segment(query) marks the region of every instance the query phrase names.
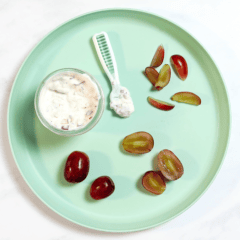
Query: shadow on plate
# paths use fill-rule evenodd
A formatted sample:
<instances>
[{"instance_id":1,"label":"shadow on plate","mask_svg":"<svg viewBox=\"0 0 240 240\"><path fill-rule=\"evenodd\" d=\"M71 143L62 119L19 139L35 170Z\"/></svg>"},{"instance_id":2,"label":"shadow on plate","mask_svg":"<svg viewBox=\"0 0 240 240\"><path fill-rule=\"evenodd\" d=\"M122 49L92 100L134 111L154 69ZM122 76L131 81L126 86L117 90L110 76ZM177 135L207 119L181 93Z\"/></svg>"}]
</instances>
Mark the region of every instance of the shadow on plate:
<instances>
[{"instance_id":1,"label":"shadow on plate","mask_svg":"<svg viewBox=\"0 0 240 240\"><path fill-rule=\"evenodd\" d=\"M87 189L86 187L85 196L85 200L90 203L98 203L98 200L94 200L91 196L90 194L90 190L91 186L94 181L91 181L88 185Z\"/></svg>"},{"instance_id":2,"label":"shadow on plate","mask_svg":"<svg viewBox=\"0 0 240 240\"><path fill-rule=\"evenodd\" d=\"M134 188L134 184L132 180L130 178L123 176L119 176L119 175L117 176L110 176L114 182L115 186L115 190L111 196L110 195L111 199L112 200L126 198L130 196L133 192Z\"/></svg>"},{"instance_id":3,"label":"shadow on plate","mask_svg":"<svg viewBox=\"0 0 240 240\"><path fill-rule=\"evenodd\" d=\"M65 157L61 164L58 172L58 177L57 175L58 182L61 186L66 187L71 187L75 185L74 183L71 183L67 181L66 180L64 176L64 171L66 163L68 157Z\"/></svg>"}]
</instances>

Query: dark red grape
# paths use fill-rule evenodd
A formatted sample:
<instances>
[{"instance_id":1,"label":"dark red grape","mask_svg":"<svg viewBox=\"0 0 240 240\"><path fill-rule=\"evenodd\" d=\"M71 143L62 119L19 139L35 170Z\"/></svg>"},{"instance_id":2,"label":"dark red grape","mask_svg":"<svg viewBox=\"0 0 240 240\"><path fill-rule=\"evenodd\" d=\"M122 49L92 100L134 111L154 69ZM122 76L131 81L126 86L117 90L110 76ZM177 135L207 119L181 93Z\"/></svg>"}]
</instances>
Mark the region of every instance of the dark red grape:
<instances>
[{"instance_id":1,"label":"dark red grape","mask_svg":"<svg viewBox=\"0 0 240 240\"><path fill-rule=\"evenodd\" d=\"M105 198L109 196L114 192L115 188L115 187L114 183L110 177L106 176L102 176L98 178L92 183L90 190L90 194L93 199L98 200Z\"/></svg>"},{"instance_id":2,"label":"dark red grape","mask_svg":"<svg viewBox=\"0 0 240 240\"><path fill-rule=\"evenodd\" d=\"M90 164L88 155L83 152L75 151L71 153L68 158L65 167L64 176L67 182L76 183L81 182L87 177L89 170L89 164Z\"/></svg>"}]
</instances>

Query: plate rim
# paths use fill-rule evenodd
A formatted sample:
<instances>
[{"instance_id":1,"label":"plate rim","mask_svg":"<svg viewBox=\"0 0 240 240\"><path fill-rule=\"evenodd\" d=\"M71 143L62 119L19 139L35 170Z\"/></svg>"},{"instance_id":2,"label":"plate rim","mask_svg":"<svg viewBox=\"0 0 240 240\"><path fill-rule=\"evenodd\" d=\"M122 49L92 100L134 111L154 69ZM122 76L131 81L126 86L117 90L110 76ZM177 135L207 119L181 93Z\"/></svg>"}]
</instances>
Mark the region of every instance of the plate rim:
<instances>
[{"instance_id":1,"label":"plate rim","mask_svg":"<svg viewBox=\"0 0 240 240\"><path fill-rule=\"evenodd\" d=\"M153 228L168 223L173 219L179 216L186 211L198 201L206 192L212 184L216 178L219 173L227 154L229 147L231 137L232 129L232 113L228 88L226 84L220 69L217 64L215 60L209 52L205 49L203 44L191 33L183 27L176 23L175 21L168 17L162 16L153 12L135 8L127 8L116 7L112 8L103 8L98 10L90 11L86 12L68 20L60 24L55 27L50 31L34 45L21 65L13 81L8 101L7 114L7 131L8 139L12 155L19 171L25 182L32 191L46 206L59 215L65 219L78 225L81 226L98 231L107 232L113 232L117 233L126 232L133 232L140 231ZM52 207L45 201L42 198L34 189L26 178L21 169L18 163L17 159L15 155L11 137L10 136L10 107L12 99L13 91L15 85L21 71L25 64L38 46L46 39L55 31L67 24L77 19L88 15L107 12L111 12L112 11L121 11L136 12L140 14L145 14L168 21L170 23L175 25L184 32L195 40L206 53L210 58L217 69L221 78L224 87L226 92L228 111L229 123L228 130L228 134L227 138L226 145L222 159L217 169L215 174L202 192L194 201L181 211L175 215L168 219L162 222L142 227L137 227L133 229L129 230L122 230L112 229L110 230L105 228L88 226L87 224L83 224L73 220L65 216L61 213Z\"/></svg>"}]
</instances>

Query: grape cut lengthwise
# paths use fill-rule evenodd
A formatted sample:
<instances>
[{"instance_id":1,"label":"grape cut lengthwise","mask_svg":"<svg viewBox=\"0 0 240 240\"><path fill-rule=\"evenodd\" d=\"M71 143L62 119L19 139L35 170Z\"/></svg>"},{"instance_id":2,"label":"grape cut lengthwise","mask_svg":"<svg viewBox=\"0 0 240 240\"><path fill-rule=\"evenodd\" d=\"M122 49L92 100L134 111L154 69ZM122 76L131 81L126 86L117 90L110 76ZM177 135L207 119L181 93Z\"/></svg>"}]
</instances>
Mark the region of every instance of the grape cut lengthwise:
<instances>
[{"instance_id":1,"label":"grape cut lengthwise","mask_svg":"<svg viewBox=\"0 0 240 240\"><path fill-rule=\"evenodd\" d=\"M65 180L71 183L77 183L81 182L87 177L89 170L89 166L90 164L88 155L86 153L77 151L73 151L69 156L66 162L64 173Z\"/></svg>"},{"instance_id":2,"label":"grape cut lengthwise","mask_svg":"<svg viewBox=\"0 0 240 240\"><path fill-rule=\"evenodd\" d=\"M169 150L165 149L158 154L158 167L165 178L166 178L169 180L176 180L180 178L183 175L184 171L183 166L181 162L173 152Z\"/></svg>"},{"instance_id":3,"label":"grape cut lengthwise","mask_svg":"<svg viewBox=\"0 0 240 240\"><path fill-rule=\"evenodd\" d=\"M175 106L175 105L162 101L155 99L151 97L148 97L148 102L153 106L159 109L166 111L172 110Z\"/></svg>"},{"instance_id":4,"label":"grape cut lengthwise","mask_svg":"<svg viewBox=\"0 0 240 240\"><path fill-rule=\"evenodd\" d=\"M155 86L158 80L159 74L155 68L151 67L147 67L145 70L145 74L148 79L157 90L161 90L162 89L159 85L158 87Z\"/></svg>"},{"instance_id":5,"label":"grape cut lengthwise","mask_svg":"<svg viewBox=\"0 0 240 240\"><path fill-rule=\"evenodd\" d=\"M152 60L150 67L158 67L163 63L164 57L165 52L163 47L162 45L158 47Z\"/></svg>"},{"instance_id":6,"label":"grape cut lengthwise","mask_svg":"<svg viewBox=\"0 0 240 240\"><path fill-rule=\"evenodd\" d=\"M145 173L142 179L142 184L145 189L150 192L154 194L159 195L163 193L164 192L166 188L166 184L163 177L159 171L159 173L154 171L149 171Z\"/></svg>"},{"instance_id":7,"label":"grape cut lengthwise","mask_svg":"<svg viewBox=\"0 0 240 240\"><path fill-rule=\"evenodd\" d=\"M152 136L149 133L145 132L136 132L125 137L122 143L124 150L130 153L137 154L142 154L147 153L151 151L154 145L154 141Z\"/></svg>"},{"instance_id":8,"label":"grape cut lengthwise","mask_svg":"<svg viewBox=\"0 0 240 240\"><path fill-rule=\"evenodd\" d=\"M115 188L114 182L113 181L110 177L106 176L102 176L98 178L92 183L90 190L90 194L93 199L98 200L105 198L109 196L114 192Z\"/></svg>"},{"instance_id":9,"label":"grape cut lengthwise","mask_svg":"<svg viewBox=\"0 0 240 240\"><path fill-rule=\"evenodd\" d=\"M171 97L171 100L183 103L185 103L198 106L199 105L201 105L201 98L195 94L191 92L179 92L175 94Z\"/></svg>"},{"instance_id":10,"label":"grape cut lengthwise","mask_svg":"<svg viewBox=\"0 0 240 240\"><path fill-rule=\"evenodd\" d=\"M157 82L156 82L155 86L157 89L161 89L165 87L170 81L171 75L171 69L169 65L167 64L165 64L160 71Z\"/></svg>"},{"instance_id":11,"label":"grape cut lengthwise","mask_svg":"<svg viewBox=\"0 0 240 240\"><path fill-rule=\"evenodd\" d=\"M185 80L187 78L188 74L188 66L186 61L182 56L178 55L175 55L171 56L170 60L172 65L176 72L178 76L181 80Z\"/></svg>"}]
</instances>

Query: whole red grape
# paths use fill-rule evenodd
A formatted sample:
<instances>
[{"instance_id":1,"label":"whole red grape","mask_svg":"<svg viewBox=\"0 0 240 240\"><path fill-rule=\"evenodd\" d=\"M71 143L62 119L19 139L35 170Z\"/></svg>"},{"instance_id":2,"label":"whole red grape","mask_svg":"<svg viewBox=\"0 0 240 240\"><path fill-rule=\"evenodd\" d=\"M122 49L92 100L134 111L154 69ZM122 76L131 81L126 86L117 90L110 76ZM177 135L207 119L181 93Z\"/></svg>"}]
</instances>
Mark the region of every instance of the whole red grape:
<instances>
[{"instance_id":1,"label":"whole red grape","mask_svg":"<svg viewBox=\"0 0 240 240\"><path fill-rule=\"evenodd\" d=\"M89 166L90 164L88 155L86 153L78 151L73 151L69 156L66 162L64 173L64 176L67 182L76 183L81 182L87 177L89 170Z\"/></svg>"},{"instance_id":2,"label":"whole red grape","mask_svg":"<svg viewBox=\"0 0 240 240\"><path fill-rule=\"evenodd\" d=\"M102 176L98 178L92 183L90 190L90 194L93 199L98 200L105 198L109 196L114 192L115 188L115 187L114 183L110 177L106 176Z\"/></svg>"}]
</instances>

